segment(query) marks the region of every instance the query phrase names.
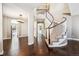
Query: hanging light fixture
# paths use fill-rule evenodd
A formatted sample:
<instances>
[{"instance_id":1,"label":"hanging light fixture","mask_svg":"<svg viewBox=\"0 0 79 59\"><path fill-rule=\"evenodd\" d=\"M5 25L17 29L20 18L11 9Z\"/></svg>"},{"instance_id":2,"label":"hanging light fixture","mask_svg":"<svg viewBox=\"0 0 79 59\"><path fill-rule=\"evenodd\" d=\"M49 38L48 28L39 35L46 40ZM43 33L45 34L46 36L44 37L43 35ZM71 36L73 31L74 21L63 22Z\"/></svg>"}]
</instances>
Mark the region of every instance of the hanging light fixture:
<instances>
[{"instance_id":1,"label":"hanging light fixture","mask_svg":"<svg viewBox=\"0 0 79 59\"><path fill-rule=\"evenodd\" d=\"M49 10L49 4L47 3L43 3L45 4L41 4L36 10L38 15L39 14L44 14L45 12Z\"/></svg>"},{"instance_id":2,"label":"hanging light fixture","mask_svg":"<svg viewBox=\"0 0 79 59\"><path fill-rule=\"evenodd\" d=\"M71 15L70 8L69 10L69 5L66 3L64 3L63 15Z\"/></svg>"},{"instance_id":3,"label":"hanging light fixture","mask_svg":"<svg viewBox=\"0 0 79 59\"><path fill-rule=\"evenodd\" d=\"M20 13L19 18L17 21L17 22L24 23L22 13L21 15Z\"/></svg>"}]
</instances>

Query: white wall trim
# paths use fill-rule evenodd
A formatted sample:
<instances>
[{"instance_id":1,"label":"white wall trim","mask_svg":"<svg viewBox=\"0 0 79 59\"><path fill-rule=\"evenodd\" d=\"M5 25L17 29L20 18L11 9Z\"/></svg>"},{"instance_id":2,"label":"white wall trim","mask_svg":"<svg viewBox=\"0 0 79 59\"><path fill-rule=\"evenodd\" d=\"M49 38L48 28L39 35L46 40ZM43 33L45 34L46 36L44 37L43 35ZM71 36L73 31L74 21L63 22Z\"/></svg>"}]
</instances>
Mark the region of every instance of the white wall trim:
<instances>
[{"instance_id":1,"label":"white wall trim","mask_svg":"<svg viewBox=\"0 0 79 59\"><path fill-rule=\"evenodd\" d=\"M64 44L56 45L49 45L49 47L62 47L67 45L68 44L67 40Z\"/></svg>"},{"instance_id":2,"label":"white wall trim","mask_svg":"<svg viewBox=\"0 0 79 59\"><path fill-rule=\"evenodd\" d=\"M3 40L10 39L12 38L9 37L7 38L3 38ZM24 37L29 37L27 36L19 36L19 38Z\"/></svg>"},{"instance_id":3,"label":"white wall trim","mask_svg":"<svg viewBox=\"0 0 79 59\"><path fill-rule=\"evenodd\" d=\"M29 46L34 44L34 42L30 42L32 43L28 43Z\"/></svg>"},{"instance_id":4,"label":"white wall trim","mask_svg":"<svg viewBox=\"0 0 79 59\"><path fill-rule=\"evenodd\" d=\"M79 39L75 38L67 38L67 40L72 40L79 41Z\"/></svg>"},{"instance_id":5,"label":"white wall trim","mask_svg":"<svg viewBox=\"0 0 79 59\"><path fill-rule=\"evenodd\" d=\"M21 37L29 37L27 36L18 36Z\"/></svg>"},{"instance_id":6,"label":"white wall trim","mask_svg":"<svg viewBox=\"0 0 79 59\"><path fill-rule=\"evenodd\" d=\"M10 39L12 38L3 38L3 40Z\"/></svg>"}]
</instances>

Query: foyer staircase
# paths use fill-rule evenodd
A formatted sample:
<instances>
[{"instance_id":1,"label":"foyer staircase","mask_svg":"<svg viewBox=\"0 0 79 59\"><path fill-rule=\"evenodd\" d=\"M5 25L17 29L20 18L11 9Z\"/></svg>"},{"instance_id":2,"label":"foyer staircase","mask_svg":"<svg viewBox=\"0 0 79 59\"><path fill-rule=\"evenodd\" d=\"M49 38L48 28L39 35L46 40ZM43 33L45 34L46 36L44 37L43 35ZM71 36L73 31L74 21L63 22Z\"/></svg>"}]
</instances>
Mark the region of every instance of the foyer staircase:
<instances>
[{"instance_id":1,"label":"foyer staircase","mask_svg":"<svg viewBox=\"0 0 79 59\"><path fill-rule=\"evenodd\" d=\"M67 21L66 17L62 17L62 21L58 22L55 22L54 15L53 17L52 13L49 12L49 8L47 7L43 8L37 9L38 14L42 14L46 16L45 17L50 23L46 29L46 40L45 38L46 43L48 46L49 47L61 47L67 45L67 42L66 35L67 37L66 32L66 21Z\"/></svg>"}]
</instances>

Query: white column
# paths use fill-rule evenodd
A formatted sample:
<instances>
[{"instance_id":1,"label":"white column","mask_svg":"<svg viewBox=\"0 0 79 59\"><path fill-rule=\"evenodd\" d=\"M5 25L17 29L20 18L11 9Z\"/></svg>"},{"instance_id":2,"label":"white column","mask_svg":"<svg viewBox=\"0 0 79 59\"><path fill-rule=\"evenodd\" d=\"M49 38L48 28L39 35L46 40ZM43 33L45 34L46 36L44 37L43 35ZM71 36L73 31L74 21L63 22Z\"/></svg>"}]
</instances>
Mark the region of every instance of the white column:
<instances>
[{"instance_id":1,"label":"white column","mask_svg":"<svg viewBox=\"0 0 79 59\"><path fill-rule=\"evenodd\" d=\"M28 21L28 45L30 45L34 44L34 33L33 35L34 31L33 28L34 30L34 13L33 12L29 12Z\"/></svg>"},{"instance_id":2,"label":"white column","mask_svg":"<svg viewBox=\"0 0 79 59\"><path fill-rule=\"evenodd\" d=\"M3 41L2 34L3 36L2 31L2 4L0 2L0 55L4 54L3 53Z\"/></svg>"}]
</instances>

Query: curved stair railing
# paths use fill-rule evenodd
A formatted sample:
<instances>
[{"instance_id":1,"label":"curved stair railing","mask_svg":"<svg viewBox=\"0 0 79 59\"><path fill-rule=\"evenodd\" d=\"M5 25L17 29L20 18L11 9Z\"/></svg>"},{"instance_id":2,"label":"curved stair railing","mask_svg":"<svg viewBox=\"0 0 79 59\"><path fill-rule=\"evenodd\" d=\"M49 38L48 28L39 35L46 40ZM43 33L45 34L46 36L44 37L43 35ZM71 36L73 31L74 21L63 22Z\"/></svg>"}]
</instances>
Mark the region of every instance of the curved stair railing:
<instances>
[{"instance_id":1,"label":"curved stair railing","mask_svg":"<svg viewBox=\"0 0 79 59\"><path fill-rule=\"evenodd\" d=\"M50 24L46 29L46 40L47 38L47 29L48 31L48 36L49 34L48 38L49 36L48 40L48 44L51 45L52 43L51 44L50 32L51 29L56 27L62 24L67 20L66 17L62 17L66 20L64 20L59 23L54 22L55 19L54 18L52 14L48 11L47 10L46 17L48 19L50 23ZM50 21L51 20L47 17L47 13L52 17L52 21ZM55 24L52 26L50 25ZM58 39L57 43L59 41ZM66 33L65 31L65 33L64 36ZM52 41L55 42L57 41ZM62 36L63 36L63 35L62 34ZM64 43L64 40L63 41Z\"/></svg>"},{"instance_id":2,"label":"curved stair railing","mask_svg":"<svg viewBox=\"0 0 79 59\"><path fill-rule=\"evenodd\" d=\"M48 10L46 13L46 18L49 20L50 24L48 27L50 27L54 22L54 17ZM50 20L47 16L48 13L52 18L51 20L53 21L50 21Z\"/></svg>"}]
</instances>

